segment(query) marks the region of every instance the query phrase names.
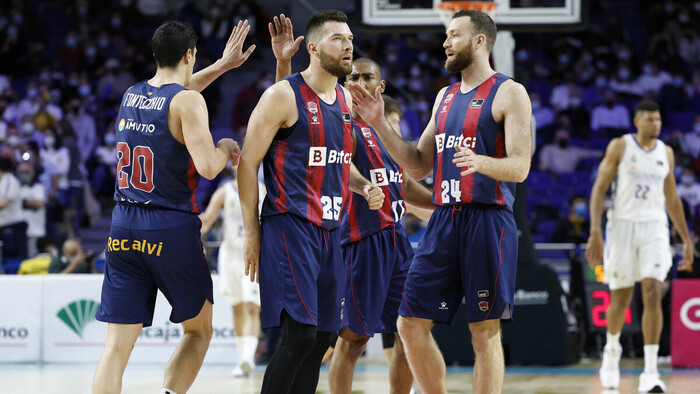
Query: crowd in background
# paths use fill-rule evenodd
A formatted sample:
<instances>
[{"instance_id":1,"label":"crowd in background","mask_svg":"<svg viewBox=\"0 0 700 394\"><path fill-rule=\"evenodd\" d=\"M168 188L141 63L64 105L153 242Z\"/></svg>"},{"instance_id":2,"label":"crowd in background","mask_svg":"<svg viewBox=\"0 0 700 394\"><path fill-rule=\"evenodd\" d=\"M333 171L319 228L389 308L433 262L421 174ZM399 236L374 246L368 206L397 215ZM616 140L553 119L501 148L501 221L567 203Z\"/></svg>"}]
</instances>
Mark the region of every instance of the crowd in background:
<instances>
[{"instance_id":1,"label":"crowd in background","mask_svg":"<svg viewBox=\"0 0 700 394\"><path fill-rule=\"evenodd\" d=\"M163 20L175 18L192 23L199 34L197 68L205 67L219 56L234 23L246 17L252 26L248 41L258 45L249 67L258 76L253 80L236 74L204 91L211 119L226 119L211 125L243 140L248 117L263 90L274 83L274 64L271 60L266 24L277 12L251 0L170 1L142 0L95 2L80 0L23 2L16 0L0 3L0 81L0 158L0 195L0 229L5 257L33 257L43 252L36 245L46 236L62 249L65 240L80 239L83 229L111 212L116 164L114 124L122 94L130 85L155 73L148 37ZM699 223L700 186L695 175L700 168L700 106L700 2L637 2L591 1L590 25L585 31L561 33L516 33L515 79L528 87L537 126L537 151L533 160L533 174L527 181L531 188L546 188L565 178L577 180L561 189L563 196L549 198L545 193L527 198L537 242L550 239L539 223L568 217L575 197L588 201L592 174L610 138L632 131L631 110L640 99L651 98L660 103L664 122L662 137L675 150L679 192L686 203L688 221ZM444 71L443 33L378 33L360 29L359 9L350 4L346 8L355 37L356 56L363 55L378 61L387 82L387 94L396 98L405 113L400 126L405 139L417 140L428 121L437 90L459 78ZM557 208L551 217L537 214L539 205ZM222 99L221 91L237 91L232 103ZM582 229L575 239L584 240L587 229ZM296 21L298 33L305 21Z\"/></svg>"}]
</instances>

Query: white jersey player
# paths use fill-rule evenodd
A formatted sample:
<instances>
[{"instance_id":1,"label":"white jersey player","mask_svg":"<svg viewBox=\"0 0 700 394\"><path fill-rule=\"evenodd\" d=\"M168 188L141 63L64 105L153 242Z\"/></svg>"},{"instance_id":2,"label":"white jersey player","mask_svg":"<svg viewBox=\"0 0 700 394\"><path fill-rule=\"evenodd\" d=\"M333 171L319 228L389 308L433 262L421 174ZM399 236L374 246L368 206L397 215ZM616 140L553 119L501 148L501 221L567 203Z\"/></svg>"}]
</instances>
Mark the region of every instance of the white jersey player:
<instances>
[{"instance_id":1,"label":"white jersey player","mask_svg":"<svg viewBox=\"0 0 700 394\"><path fill-rule=\"evenodd\" d=\"M663 321L661 302L663 295L662 285L672 264L667 213L684 242L684 255L678 269L689 269L693 261L693 246L685 220L682 204L677 192L673 170L674 164L673 150L658 139L661 128L661 117L658 105L652 101L641 101L634 110L634 124L638 132L613 139L608 146L592 191L590 209L590 235L586 252L586 257L593 268L603 259L605 282L609 284L611 295L610 304L606 314L608 324L607 337L600 373L601 384L606 388L616 389L619 385L619 363L622 349L619 342L620 332L624 323L624 314L632 299L635 282L641 282L643 306L642 329L644 340L645 368L639 379L638 392L665 392L665 386L658 373L657 364L658 347ZM613 207L608 211L605 246L601 230L601 221L604 197L612 182Z\"/></svg>"},{"instance_id":2,"label":"white jersey player","mask_svg":"<svg viewBox=\"0 0 700 394\"><path fill-rule=\"evenodd\" d=\"M205 212L200 215L202 222L202 234L206 233L222 212L223 239L219 249L218 260L218 268L221 292L233 307L233 316L238 352L238 363L232 372L234 376L248 376L255 366L254 360L260 332L260 303L259 284L248 280L244 273L243 247L245 240L245 233L236 178L223 185L215 191ZM264 184L259 184L260 197L258 201L263 202L265 194Z\"/></svg>"}]
</instances>

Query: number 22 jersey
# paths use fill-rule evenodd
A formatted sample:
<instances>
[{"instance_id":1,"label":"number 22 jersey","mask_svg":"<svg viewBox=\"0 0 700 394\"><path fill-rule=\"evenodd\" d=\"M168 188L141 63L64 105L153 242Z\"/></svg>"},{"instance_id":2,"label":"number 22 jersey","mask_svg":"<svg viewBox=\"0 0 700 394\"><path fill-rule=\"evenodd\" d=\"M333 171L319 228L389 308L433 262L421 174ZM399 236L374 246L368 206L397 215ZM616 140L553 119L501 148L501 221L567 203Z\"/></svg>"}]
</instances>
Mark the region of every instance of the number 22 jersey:
<instances>
[{"instance_id":1,"label":"number 22 jersey","mask_svg":"<svg viewBox=\"0 0 700 394\"><path fill-rule=\"evenodd\" d=\"M665 203L664 184L670 169L666 147L662 141L657 139L654 147L648 151L644 150L639 144L633 134L627 134L622 137L625 143L625 150L617 169L617 173L612 185L613 206L608 212L608 220L615 219L641 222L639 221L667 220Z\"/></svg>"},{"instance_id":2,"label":"number 22 jersey","mask_svg":"<svg viewBox=\"0 0 700 394\"><path fill-rule=\"evenodd\" d=\"M123 96L116 122L117 175L114 198L116 202L132 204L147 207L162 208L197 213L198 209L195 199L195 192L199 179L197 171L186 147L173 137L168 126L168 114L171 101L174 96L185 88L178 84L165 84L159 87L150 86L145 80L129 88Z\"/></svg>"}]
</instances>

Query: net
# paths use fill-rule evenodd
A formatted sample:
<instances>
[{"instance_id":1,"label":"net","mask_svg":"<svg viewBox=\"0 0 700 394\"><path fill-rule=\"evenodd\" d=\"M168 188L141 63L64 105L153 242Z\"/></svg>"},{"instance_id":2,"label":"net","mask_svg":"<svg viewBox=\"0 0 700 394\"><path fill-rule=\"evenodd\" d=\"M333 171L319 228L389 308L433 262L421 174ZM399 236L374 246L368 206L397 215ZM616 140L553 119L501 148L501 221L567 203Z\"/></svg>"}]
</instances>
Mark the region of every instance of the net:
<instances>
[{"instance_id":1,"label":"net","mask_svg":"<svg viewBox=\"0 0 700 394\"><path fill-rule=\"evenodd\" d=\"M436 7L442 21L447 28L452 18L453 14L461 10L478 10L487 13L494 20L497 7L497 3L490 1L445 1L438 3Z\"/></svg>"}]
</instances>

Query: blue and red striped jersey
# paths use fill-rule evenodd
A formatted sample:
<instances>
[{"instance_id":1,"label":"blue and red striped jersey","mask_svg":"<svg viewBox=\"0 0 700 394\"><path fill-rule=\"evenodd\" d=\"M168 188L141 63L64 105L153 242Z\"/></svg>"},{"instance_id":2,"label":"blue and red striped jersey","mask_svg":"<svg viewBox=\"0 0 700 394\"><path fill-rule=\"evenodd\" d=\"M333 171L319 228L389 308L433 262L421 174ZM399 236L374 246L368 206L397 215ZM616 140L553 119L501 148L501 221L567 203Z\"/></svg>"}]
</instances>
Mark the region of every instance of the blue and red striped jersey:
<instances>
[{"instance_id":1,"label":"blue and red striped jersey","mask_svg":"<svg viewBox=\"0 0 700 394\"><path fill-rule=\"evenodd\" d=\"M263 165L267 194L263 205L262 216L266 216L289 212L306 219L318 226L329 230L337 228L340 224L340 215L346 203L349 190L349 175L352 152L352 123L350 110L346 104L344 94L340 85L336 85L336 99L333 104L327 104L307 85L300 74L296 73L285 78L294 91L298 109L298 121L291 127L278 132L263 160Z\"/></svg>"},{"instance_id":2,"label":"blue and red striped jersey","mask_svg":"<svg viewBox=\"0 0 700 394\"><path fill-rule=\"evenodd\" d=\"M455 83L447 89L435 114L436 127L435 134L434 187L433 203L439 206L473 203L500 205L511 211L515 193L515 183L498 181L478 172L464 177L459 174L462 170L452 162L456 145L469 149L480 155L485 155L497 158L505 158L505 141L503 124L497 124L492 115L492 104L496 93L501 84L510 78L500 73L496 73L478 86L466 93L460 92L461 83Z\"/></svg>"},{"instance_id":3,"label":"blue and red striped jersey","mask_svg":"<svg viewBox=\"0 0 700 394\"><path fill-rule=\"evenodd\" d=\"M352 120L357 142L353 162L360 173L375 185L381 187L385 196L383 206L378 210L370 210L366 200L363 196L350 192L347 209L343 212L342 235L342 244L354 242L379 231L399 221L406 211L404 203L403 186L403 171L391 158L378 137L374 129L357 119Z\"/></svg>"},{"instance_id":4,"label":"blue and red striped jersey","mask_svg":"<svg viewBox=\"0 0 700 394\"><path fill-rule=\"evenodd\" d=\"M116 122L117 163L117 176L114 197L115 201L151 207L171 209L197 213L198 209L195 199L195 192L200 178L185 145L177 141L172 135L168 125L168 114L171 101L174 96L185 88L178 84L166 84L159 87L150 86L145 80L129 88L123 96Z\"/></svg>"}]
</instances>

